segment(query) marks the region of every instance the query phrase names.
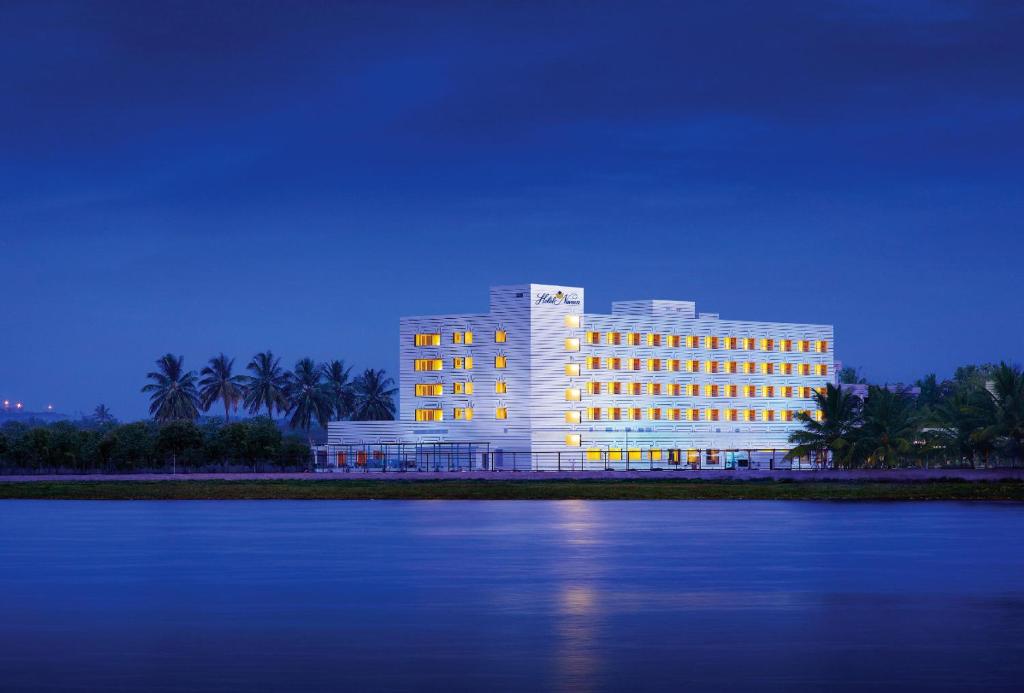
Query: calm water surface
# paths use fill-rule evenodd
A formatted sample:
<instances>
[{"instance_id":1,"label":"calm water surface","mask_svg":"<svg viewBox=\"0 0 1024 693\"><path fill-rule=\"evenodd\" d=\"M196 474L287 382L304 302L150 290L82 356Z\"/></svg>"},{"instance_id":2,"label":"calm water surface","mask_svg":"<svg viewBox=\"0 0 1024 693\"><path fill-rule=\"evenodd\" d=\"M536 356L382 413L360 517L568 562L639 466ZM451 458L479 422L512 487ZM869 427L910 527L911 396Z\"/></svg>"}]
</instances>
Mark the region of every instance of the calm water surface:
<instances>
[{"instance_id":1,"label":"calm water surface","mask_svg":"<svg viewBox=\"0 0 1024 693\"><path fill-rule=\"evenodd\" d=\"M0 509L0 689L39 690L568 690L797 689L1024 689L1024 504L840 504L795 502L3 502Z\"/></svg>"}]
</instances>

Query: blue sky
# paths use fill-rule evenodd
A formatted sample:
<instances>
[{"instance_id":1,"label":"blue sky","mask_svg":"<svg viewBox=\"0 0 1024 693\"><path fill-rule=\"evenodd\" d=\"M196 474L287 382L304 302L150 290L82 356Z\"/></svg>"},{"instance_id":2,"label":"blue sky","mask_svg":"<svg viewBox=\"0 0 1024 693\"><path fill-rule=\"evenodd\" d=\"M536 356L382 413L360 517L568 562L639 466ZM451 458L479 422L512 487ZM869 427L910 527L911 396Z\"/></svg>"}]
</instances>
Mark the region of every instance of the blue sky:
<instances>
[{"instance_id":1,"label":"blue sky","mask_svg":"<svg viewBox=\"0 0 1024 693\"><path fill-rule=\"evenodd\" d=\"M255 351L271 348L289 364L304 355L397 371L397 317L404 314L485 310L488 285L526 280L586 286L588 311L601 312L615 299L680 298L732 318L834 323L839 357L880 381L911 380L931 370L947 376L960 363L1024 357L1020 262L1024 248L1024 11L1018 3L949 1L748 3L722 2L421 3L233 2L201 3L7 2L0 6L0 270L3 281L0 395L72 413L106 402L122 419L144 415L143 375L168 350L195 367L222 350L244 364Z\"/></svg>"}]
</instances>

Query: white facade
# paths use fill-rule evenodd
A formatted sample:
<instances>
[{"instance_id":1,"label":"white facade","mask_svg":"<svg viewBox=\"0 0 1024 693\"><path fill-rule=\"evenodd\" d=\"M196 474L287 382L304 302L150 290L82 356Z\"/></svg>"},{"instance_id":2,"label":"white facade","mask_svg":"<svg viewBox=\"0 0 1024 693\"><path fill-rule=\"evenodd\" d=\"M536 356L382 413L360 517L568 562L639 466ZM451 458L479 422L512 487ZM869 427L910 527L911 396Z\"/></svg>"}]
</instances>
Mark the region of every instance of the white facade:
<instances>
[{"instance_id":1,"label":"white facade","mask_svg":"<svg viewBox=\"0 0 1024 693\"><path fill-rule=\"evenodd\" d=\"M611 314L586 313L583 288L537 284L491 287L489 313L401 318L400 418L393 422L332 422L329 427L329 445L476 443L499 455L510 452L550 455L617 466L628 461L663 466L682 463L706 467L725 466L739 458L745 464L770 450L787 451L789 434L800 425L795 413L814 410L813 391L832 381L834 341L832 326L723 320L717 314L697 313L693 302L649 300L613 303Z\"/></svg>"}]
</instances>

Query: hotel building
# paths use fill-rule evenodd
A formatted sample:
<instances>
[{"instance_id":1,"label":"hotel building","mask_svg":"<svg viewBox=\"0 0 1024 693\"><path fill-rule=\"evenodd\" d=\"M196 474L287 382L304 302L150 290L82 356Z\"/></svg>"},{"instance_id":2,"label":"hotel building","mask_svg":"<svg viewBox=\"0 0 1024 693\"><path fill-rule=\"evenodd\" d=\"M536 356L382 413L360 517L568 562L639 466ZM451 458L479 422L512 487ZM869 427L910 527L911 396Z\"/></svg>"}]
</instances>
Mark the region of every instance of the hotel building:
<instances>
[{"instance_id":1,"label":"hotel building","mask_svg":"<svg viewBox=\"0 0 1024 693\"><path fill-rule=\"evenodd\" d=\"M734 466L768 466L769 459L781 462L791 432L800 426L798 411L818 416L812 394L832 381L834 342L832 325L725 320L714 313L697 313L693 301L652 300L614 302L610 313L586 313L583 288L538 284L491 287L488 313L404 317L400 322L399 418L388 422L330 422L327 448L328 466L351 463L352 450L461 450L490 467L507 467L513 453L532 468L640 466L720 468Z\"/></svg>"}]
</instances>

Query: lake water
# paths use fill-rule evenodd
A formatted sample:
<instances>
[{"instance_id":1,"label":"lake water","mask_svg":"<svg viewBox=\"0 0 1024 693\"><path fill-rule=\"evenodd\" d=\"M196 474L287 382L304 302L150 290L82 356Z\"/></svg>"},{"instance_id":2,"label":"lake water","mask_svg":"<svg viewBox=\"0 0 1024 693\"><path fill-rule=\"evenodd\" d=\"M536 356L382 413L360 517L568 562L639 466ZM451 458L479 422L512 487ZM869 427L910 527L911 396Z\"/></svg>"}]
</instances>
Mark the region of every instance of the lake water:
<instances>
[{"instance_id":1,"label":"lake water","mask_svg":"<svg viewBox=\"0 0 1024 693\"><path fill-rule=\"evenodd\" d=\"M0 690L232 690L701 690L1003 689L1024 688L1024 505L948 503L672 502L59 502L2 501L0 513Z\"/></svg>"}]
</instances>

